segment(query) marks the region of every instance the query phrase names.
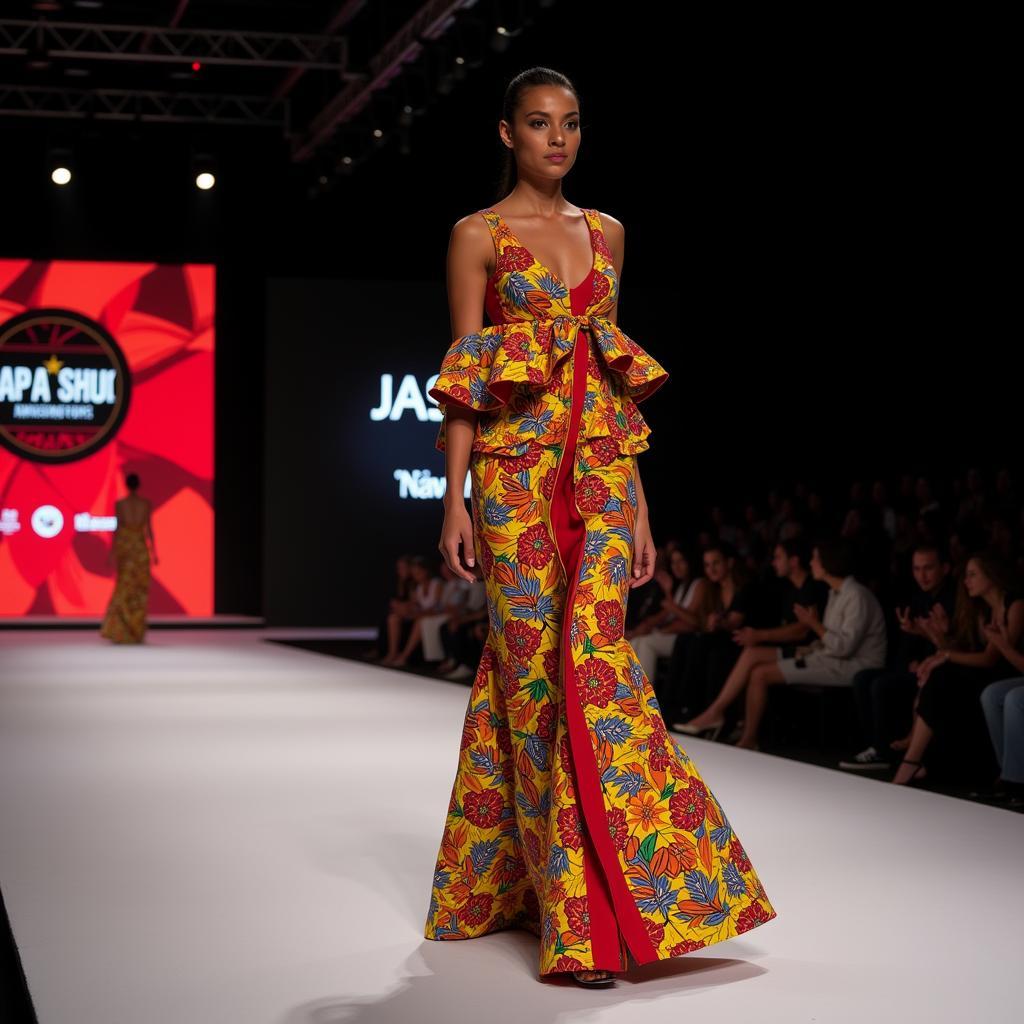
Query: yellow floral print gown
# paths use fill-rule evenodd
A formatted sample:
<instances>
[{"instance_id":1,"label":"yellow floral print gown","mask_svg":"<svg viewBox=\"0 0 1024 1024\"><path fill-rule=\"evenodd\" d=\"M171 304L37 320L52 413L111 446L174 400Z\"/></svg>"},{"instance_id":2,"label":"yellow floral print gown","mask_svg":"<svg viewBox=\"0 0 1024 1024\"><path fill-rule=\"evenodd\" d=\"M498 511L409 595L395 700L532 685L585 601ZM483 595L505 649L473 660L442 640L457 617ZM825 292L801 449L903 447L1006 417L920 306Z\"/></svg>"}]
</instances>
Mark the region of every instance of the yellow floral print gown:
<instances>
[{"instance_id":1,"label":"yellow floral print gown","mask_svg":"<svg viewBox=\"0 0 1024 1024\"><path fill-rule=\"evenodd\" d=\"M117 569L117 578L114 590L101 626L101 635L117 643L142 643L146 634L148 594L150 582L150 557L143 526L119 524L113 539Z\"/></svg>"},{"instance_id":2,"label":"yellow floral print gown","mask_svg":"<svg viewBox=\"0 0 1024 1024\"><path fill-rule=\"evenodd\" d=\"M498 260L484 300L492 325L452 341L430 394L443 410L454 401L479 412L470 465L475 554L486 584L490 630L468 700L457 767L435 869L424 936L433 940L464 939L511 927L527 929L540 938L540 975L583 969L623 970L625 946L638 964L679 956L750 930L778 916L731 822L692 760L667 731L653 690L623 632L637 507L633 467L651 432L635 405L667 380L666 370L605 316L617 303L618 281L597 210L585 209L593 251L592 271L582 283L569 289L524 248L496 210L479 210L491 229ZM443 419L434 447L446 450Z\"/></svg>"}]
</instances>

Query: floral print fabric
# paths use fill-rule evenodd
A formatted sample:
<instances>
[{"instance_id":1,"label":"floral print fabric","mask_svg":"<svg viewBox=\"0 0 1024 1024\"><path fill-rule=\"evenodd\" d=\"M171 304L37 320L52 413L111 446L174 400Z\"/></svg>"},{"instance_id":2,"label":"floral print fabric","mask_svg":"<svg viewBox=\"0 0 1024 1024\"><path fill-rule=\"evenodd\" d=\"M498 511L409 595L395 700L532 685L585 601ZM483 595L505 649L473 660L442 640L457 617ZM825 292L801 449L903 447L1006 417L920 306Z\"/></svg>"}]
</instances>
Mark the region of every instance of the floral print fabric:
<instances>
[{"instance_id":1,"label":"floral print fabric","mask_svg":"<svg viewBox=\"0 0 1024 1024\"><path fill-rule=\"evenodd\" d=\"M428 392L443 411L452 400L479 412L473 451L524 451L528 439L547 445L564 441L571 402L571 353L581 332L592 338L583 409L584 437L611 436L624 454L647 450L650 430L636 406L669 378L663 368L607 316L618 300L618 279L596 210L585 210L594 257L591 273L579 288L567 289L522 246L495 211L481 211L490 226L496 249L496 271L490 283L496 291L500 322L454 340L445 355L438 378ZM585 309L574 309L573 296L586 291L589 301ZM445 451L446 423L443 419L434 447Z\"/></svg>"},{"instance_id":2,"label":"floral print fabric","mask_svg":"<svg viewBox=\"0 0 1024 1024\"><path fill-rule=\"evenodd\" d=\"M485 367L477 347L471 363L460 356L459 382L449 371L439 378L449 394L468 379L469 404L499 402L496 422L475 440L470 465L474 543L487 591L489 633L466 707L459 756L436 863L424 936L433 939L466 939L509 927L525 928L540 938L539 974L592 968L621 969L623 943L639 964L679 956L750 930L777 916L753 865L720 803L690 758L668 733L650 683L623 632L637 509L634 447L645 443L648 430L629 410L631 369L639 398L667 375L648 355L630 350L630 362L604 359L594 314L614 288L574 291L563 313L579 324L549 338L573 338L561 371L550 373L544 346L531 347L525 373L536 370L540 392L502 388L506 377L495 346ZM597 415L600 394L613 395L615 373L621 374L617 416ZM609 259L601 256L602 235L593 230L596 274L614 278ZM532 395L551 414L542 430L528 413ZM516 247L499 222L491 221L501 255ZM586 211L593 229L597 211ZM600 429L613 420L619 431Z\"/></svg>"},{"instance_id":3,"label":"floral print fabric","mask_svg":"<svg viewBox=\"0 0 1024 1024\"><path fill-rule=\"evenodd\" d=\"M117 568L117 581L101 626L101 635L117 643L139 643L143 641L146 633L148 596L150 581L150 558L143 527L120 525L115 532L113 541Z\"/></svg>"}]
</instances>

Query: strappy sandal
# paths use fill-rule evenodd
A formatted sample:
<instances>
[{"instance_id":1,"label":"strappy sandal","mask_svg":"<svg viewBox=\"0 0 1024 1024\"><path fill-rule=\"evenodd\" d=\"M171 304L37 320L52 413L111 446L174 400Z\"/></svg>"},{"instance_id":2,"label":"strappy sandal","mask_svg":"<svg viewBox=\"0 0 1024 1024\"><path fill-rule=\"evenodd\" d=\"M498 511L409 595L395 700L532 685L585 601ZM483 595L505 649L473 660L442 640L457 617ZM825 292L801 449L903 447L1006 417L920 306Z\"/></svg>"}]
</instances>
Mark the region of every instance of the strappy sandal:
<instances>
[{"instance_id":1,"label":"strappy sandal","mask_svg":"<svg viewBox=\"0 0 1024 1024\"><path fill-rule=\"evenodd\" d=\"M613 983L615 979L614 973L603 969L584 969L572 972L573 979L580 985L591 986L603 986ZM581 974L587 974L589 973L600 973L604 975L603 977L587 979L580 977Z\"/></svg>"},{"instance_id":2,"label":"strappy sandal","mask_svg":"<svg viewBox=\"0 0 1024 1024\"><path fill-rule=\"evenodd\" d=\"M616 976L614 972L611 972L604 969L584 969L572 972L574 980L579 984L587 986L601 986L606 985L614 981ZM630 962L630 955L624 939L620 934L620 947L627 970ZM593 979L583 979L578 975L589 973L600 973L606 976Z\"/></svg>"},{"instance_id":3,"label":"strappy sandal","mask_svg":"<svg viewBox=\"0 0 1024 1024\"><path fill-rule=\"evenodd\" d=\"M924 767L922 762L914 760L905 757L901 760L901 764L910 764L916 766L914 771L906 783L895 783L902 785L909 785L917 781L921 781L928 776L925 768L926 775L918 776L918 772ZM894 782L895 776L890 781Z\"/></svg>"}]
</instances>

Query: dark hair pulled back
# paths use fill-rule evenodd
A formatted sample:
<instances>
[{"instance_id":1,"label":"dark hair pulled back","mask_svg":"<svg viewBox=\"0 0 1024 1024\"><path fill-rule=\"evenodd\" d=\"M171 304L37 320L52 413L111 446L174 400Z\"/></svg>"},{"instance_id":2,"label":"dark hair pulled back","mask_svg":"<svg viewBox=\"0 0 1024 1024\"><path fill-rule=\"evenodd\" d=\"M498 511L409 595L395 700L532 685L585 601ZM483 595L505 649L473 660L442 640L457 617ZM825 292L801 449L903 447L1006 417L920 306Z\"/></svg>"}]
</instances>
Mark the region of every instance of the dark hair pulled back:
<instances>
[{"instance_id":1,"label":"dark hair pulled back","mask_svg":"<svg viewBox=\"0 0 1024 1024\"><path fill-rule=\"evenodd\" d=\"M526 90L536 85L556 85L569 89L579 99L579 94L572 82L565 74L546 66L534 66L520 72L509 81L505 91L502 106L502 117L510 126L514 124L515 113ZM515 182L515 159L512 149L503 145L504 153L497 192L496 201L504 198L511 190Z\"/></svg>"}]
</instances>

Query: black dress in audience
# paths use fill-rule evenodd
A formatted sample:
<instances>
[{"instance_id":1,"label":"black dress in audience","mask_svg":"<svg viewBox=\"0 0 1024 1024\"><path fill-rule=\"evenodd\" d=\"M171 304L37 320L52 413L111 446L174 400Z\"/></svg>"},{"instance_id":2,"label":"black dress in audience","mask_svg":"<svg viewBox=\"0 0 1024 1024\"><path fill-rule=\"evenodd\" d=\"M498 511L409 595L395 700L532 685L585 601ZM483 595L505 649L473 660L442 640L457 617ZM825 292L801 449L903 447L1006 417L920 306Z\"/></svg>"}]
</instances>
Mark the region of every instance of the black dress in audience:
<instances>
[{"instance_id":1,"label":"black dress in audience","mask_svg":"<svg viewBox=\"0 0 1024 1024\"><path fill-rule=\"evenodd\" d=\"M1001 654L992 668L981 668L948 662L932 670L920 693L917 713L934 732L929 748L944 764L955 764L958 777L989 782L1000 770L993 750L980 699L981 692L989 683L1021 675L1020 671ZM1007 593L1004 600L1007 614L1014 603L1024 599L1024 593Z\"/></svg>"},{"instance_id":2,"label":"black dress in audience","mask_svg":"<svg viewBox=\"0 0 1024 1024\"><path fill-rule=\"evenodd\" d=\"M935 652L935 646L926 638L897 629L896 641L888 646L890 653L885 667L863 669L854 676L853 688L858 717L865 746L872 746L881 759L894 759L895 755L890 746L891 740L905 735L911 729L913 718L913 703L918 691L916 672L909 667L913 662L920 661ZM915 584L907 606L912 620L929 615L936 604L940 604L951 622L954 612L957 585L953 575L948 575L940 586L932 591L925 591Z\"/></svg>"},{"instance_id":3,"label":"black dress in audience","mask_svg":"<svg viewBox=\"0 0 1024 1024\"><path fill-rule=\"evenodd\" d=\"M681 633L676 639L666 675L664 701L657 695L663 708L663 717L669 725L706 708L720 691L728 675L743 651L733 638L733 628L717 628L710 632ZM720 613L723 618L733 612L741 612L747 624L756 597L754 585L749 583L735 589L731 602Z\"/></svg>"}]
</instances>

